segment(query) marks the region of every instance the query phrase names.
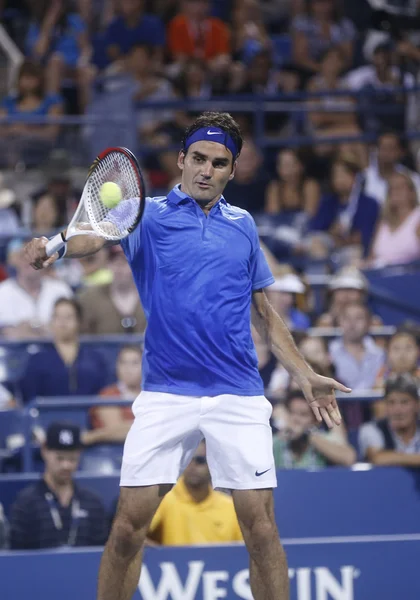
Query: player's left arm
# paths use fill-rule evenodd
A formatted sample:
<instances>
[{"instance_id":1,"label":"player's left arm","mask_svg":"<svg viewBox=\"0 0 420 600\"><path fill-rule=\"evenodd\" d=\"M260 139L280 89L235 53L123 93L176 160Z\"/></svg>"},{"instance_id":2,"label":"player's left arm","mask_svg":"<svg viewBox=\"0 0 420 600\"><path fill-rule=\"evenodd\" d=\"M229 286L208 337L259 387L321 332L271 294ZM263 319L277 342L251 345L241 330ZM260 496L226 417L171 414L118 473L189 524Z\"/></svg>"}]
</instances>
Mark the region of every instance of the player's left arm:
<instances>
[{"instance_id":1,"label":"player's left arm","mask_svg":"<svg viewBox=\"0 0 420 600\"><path fill-rule=\"evenodd\" d=\"M302 390L318 421L324 420L330 428L335 422L338 426L341 422L341 418L334 391L350 392L350 389L331 378L324 377L315 373L304 359L297 347L289 330L283 320L272 307L263 289L258 289L253 291L253 323L264 340L268 342L275 356L284 366L299 385Z\"/></svg>"}]
</instances>

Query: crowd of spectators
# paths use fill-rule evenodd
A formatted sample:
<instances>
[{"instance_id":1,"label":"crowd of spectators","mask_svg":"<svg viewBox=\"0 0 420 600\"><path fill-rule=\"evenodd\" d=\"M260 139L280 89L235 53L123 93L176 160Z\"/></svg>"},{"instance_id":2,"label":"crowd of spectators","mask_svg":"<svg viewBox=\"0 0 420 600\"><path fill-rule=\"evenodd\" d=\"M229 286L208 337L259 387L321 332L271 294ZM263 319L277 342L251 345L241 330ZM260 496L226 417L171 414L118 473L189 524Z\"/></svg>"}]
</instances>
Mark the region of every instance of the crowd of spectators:
<instances>
[{"instance_id":1,"label":"crowd of spectators","mask_svg":"<svg viewBox=\"0 0 420 600\"><path fill-rule=\"evenodd\" d=\"M179 103L233 96L240 102L254 95L295 99L264 116L263 138L279 142L267 148L254 133L255 117L238 108L235 114L246 138L234 179L226 186L225 199L253 213L276 282L266 291L272 304L291 329L302 354L318 373L335 377L358 393L378 392L376 402L347 401L341 405L344 425L329 432L318 426L303 396L263 339L253 330L260 373L273 408L272 423L276 466L283 469L351 465L360 459L383 465L420 466L418 415L420 364L419 331L411 324L401 324L390 339L374 333L374 327L389 324L370 311L370 288L363 270L410 264L420 259L420 186L415 141L409 144L404 134L417 123L415 92L420 54L408 31L398 40L384 32L373 38L338 0L236 0L219 2L206 0L107 0L101 4L88 0L36 1L21 5L19 18L8 19L6 1L4 23L25 55L14 86L3 98L0 116L13 118L0 124L0 347L22 344L19 375L11 379L0 367L0 409L25 408L37 397L99 396L110 404L90 409L88 426L81 431L62 424L49 432L33 432L46 466L43 481L17 498L10 535L12 548L36 548L64 543L56 534L71 535L72 510L87 511L83 494L71 496L67 485L78 464L81 448L122 445L133 418L130 407L117 401L132 401L141 390L141 348L131 340L145 332L146 320L123 250L117 245L82 260L61 261L44 272L32 270L23 258L23 243L31 234L50 235L66 225L76 208L86 171L77 169L77 150L68 145L70 129L54 122L41 126L36 118L100 113L104 106L109 115L126 112L151 195L168 191L180 179L175 160L182 132L198 112L192 105ZM176 543L179 537L167 515L175 511L193 525L195 538L187 543L241 539L230 500L211 491L204 446L200 446L184 478L166 498L151 527L151 543ZM227 516L217 538L196 517L198 503L204 503L211 517L214 510ZM309 284L312 265L320 265L330 276L324 293L318 298ZM105 126L77 128L77 136L98 137L104 148L109 144ZM95 531L85 533L80 519L80 543L99 543L107 526L98 522ZM41 533L44 512L57 514L64 527ZM110 362L98 346L118 336L120 346ZM293 147L282 142L292 135L308 136L312 143ZM39 512L37 532L27 514L35 506ZM59 458L70 432L73 441L64 449L72 458ZM324 336L324 328L339 328ZM157 106L173 99L173 105Z\"/></svg>"}]
</instances>

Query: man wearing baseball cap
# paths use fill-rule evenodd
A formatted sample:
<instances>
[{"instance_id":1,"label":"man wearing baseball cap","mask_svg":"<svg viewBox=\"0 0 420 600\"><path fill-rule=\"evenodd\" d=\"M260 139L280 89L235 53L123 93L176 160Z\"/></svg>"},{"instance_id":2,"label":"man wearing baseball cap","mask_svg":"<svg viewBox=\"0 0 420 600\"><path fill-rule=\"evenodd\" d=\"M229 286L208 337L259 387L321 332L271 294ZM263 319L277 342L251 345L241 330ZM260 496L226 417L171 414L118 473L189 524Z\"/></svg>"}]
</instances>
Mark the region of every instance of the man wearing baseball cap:
<instances>
[{"instance_id":1,"label":"man wearing baseball cap","mask_svg":"<svg viewBox=\"0 0 420 600\"><path fill-rule=\"evenodd\" d=\"M10 526L10 545L12 549L35 549L65 546L99 546L105 543L107 536L107 521L104 507L100 499L90 491L74 483L73 476L79 464L82 446L79 427L70 423L56 423L50 425L47 430L45 443L40 451L45 463L45 469L42 479L36 483L25 488L19 493L11 511Z\"/></svg>"}]
</instances>

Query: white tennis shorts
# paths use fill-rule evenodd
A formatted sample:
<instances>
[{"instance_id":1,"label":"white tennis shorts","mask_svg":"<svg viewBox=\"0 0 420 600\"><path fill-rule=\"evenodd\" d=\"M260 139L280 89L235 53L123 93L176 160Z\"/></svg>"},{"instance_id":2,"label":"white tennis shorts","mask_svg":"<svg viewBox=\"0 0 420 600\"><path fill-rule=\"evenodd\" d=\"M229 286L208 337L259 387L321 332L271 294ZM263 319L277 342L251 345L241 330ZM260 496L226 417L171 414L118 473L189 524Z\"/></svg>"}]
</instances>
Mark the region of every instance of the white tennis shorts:
<instances>
[{"instance_id":1,"label":"white tennis shorts","mask_svg":"<svg viewBox=\"0 0 420 600\"><path fill-rule=\"evenodd\" d=\"M142 391L133 404L134 421L125 441L120 486L145 486L159 484L174 484L190 461L200 441L205 438L208 464L214 488L249 489L272 488L277 486L272 444L272 433L269 421L272 410L270 402L263 396L220 395L215 397L195 397L156 392Z\"/></svg>"}]
</instances>

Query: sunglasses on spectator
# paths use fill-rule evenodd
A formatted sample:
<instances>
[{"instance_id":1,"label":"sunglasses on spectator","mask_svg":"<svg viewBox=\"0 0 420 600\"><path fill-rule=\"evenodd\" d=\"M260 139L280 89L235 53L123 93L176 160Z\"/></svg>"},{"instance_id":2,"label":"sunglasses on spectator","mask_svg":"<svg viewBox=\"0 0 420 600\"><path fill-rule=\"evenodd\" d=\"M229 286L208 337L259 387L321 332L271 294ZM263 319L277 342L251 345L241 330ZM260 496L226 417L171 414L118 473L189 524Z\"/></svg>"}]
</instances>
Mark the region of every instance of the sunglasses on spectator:
<instances>
[{"instance_id":1,"label":"sunglasses on spectator","mask_svg":"<svg viewBox=\"0 0 420 600\"><path fill-rule=\"evenodd\" d=\"M207 464L207 460L205 456L196 456L192 459L196 464L201 465Z\"/></svg>"}]
</instances>

